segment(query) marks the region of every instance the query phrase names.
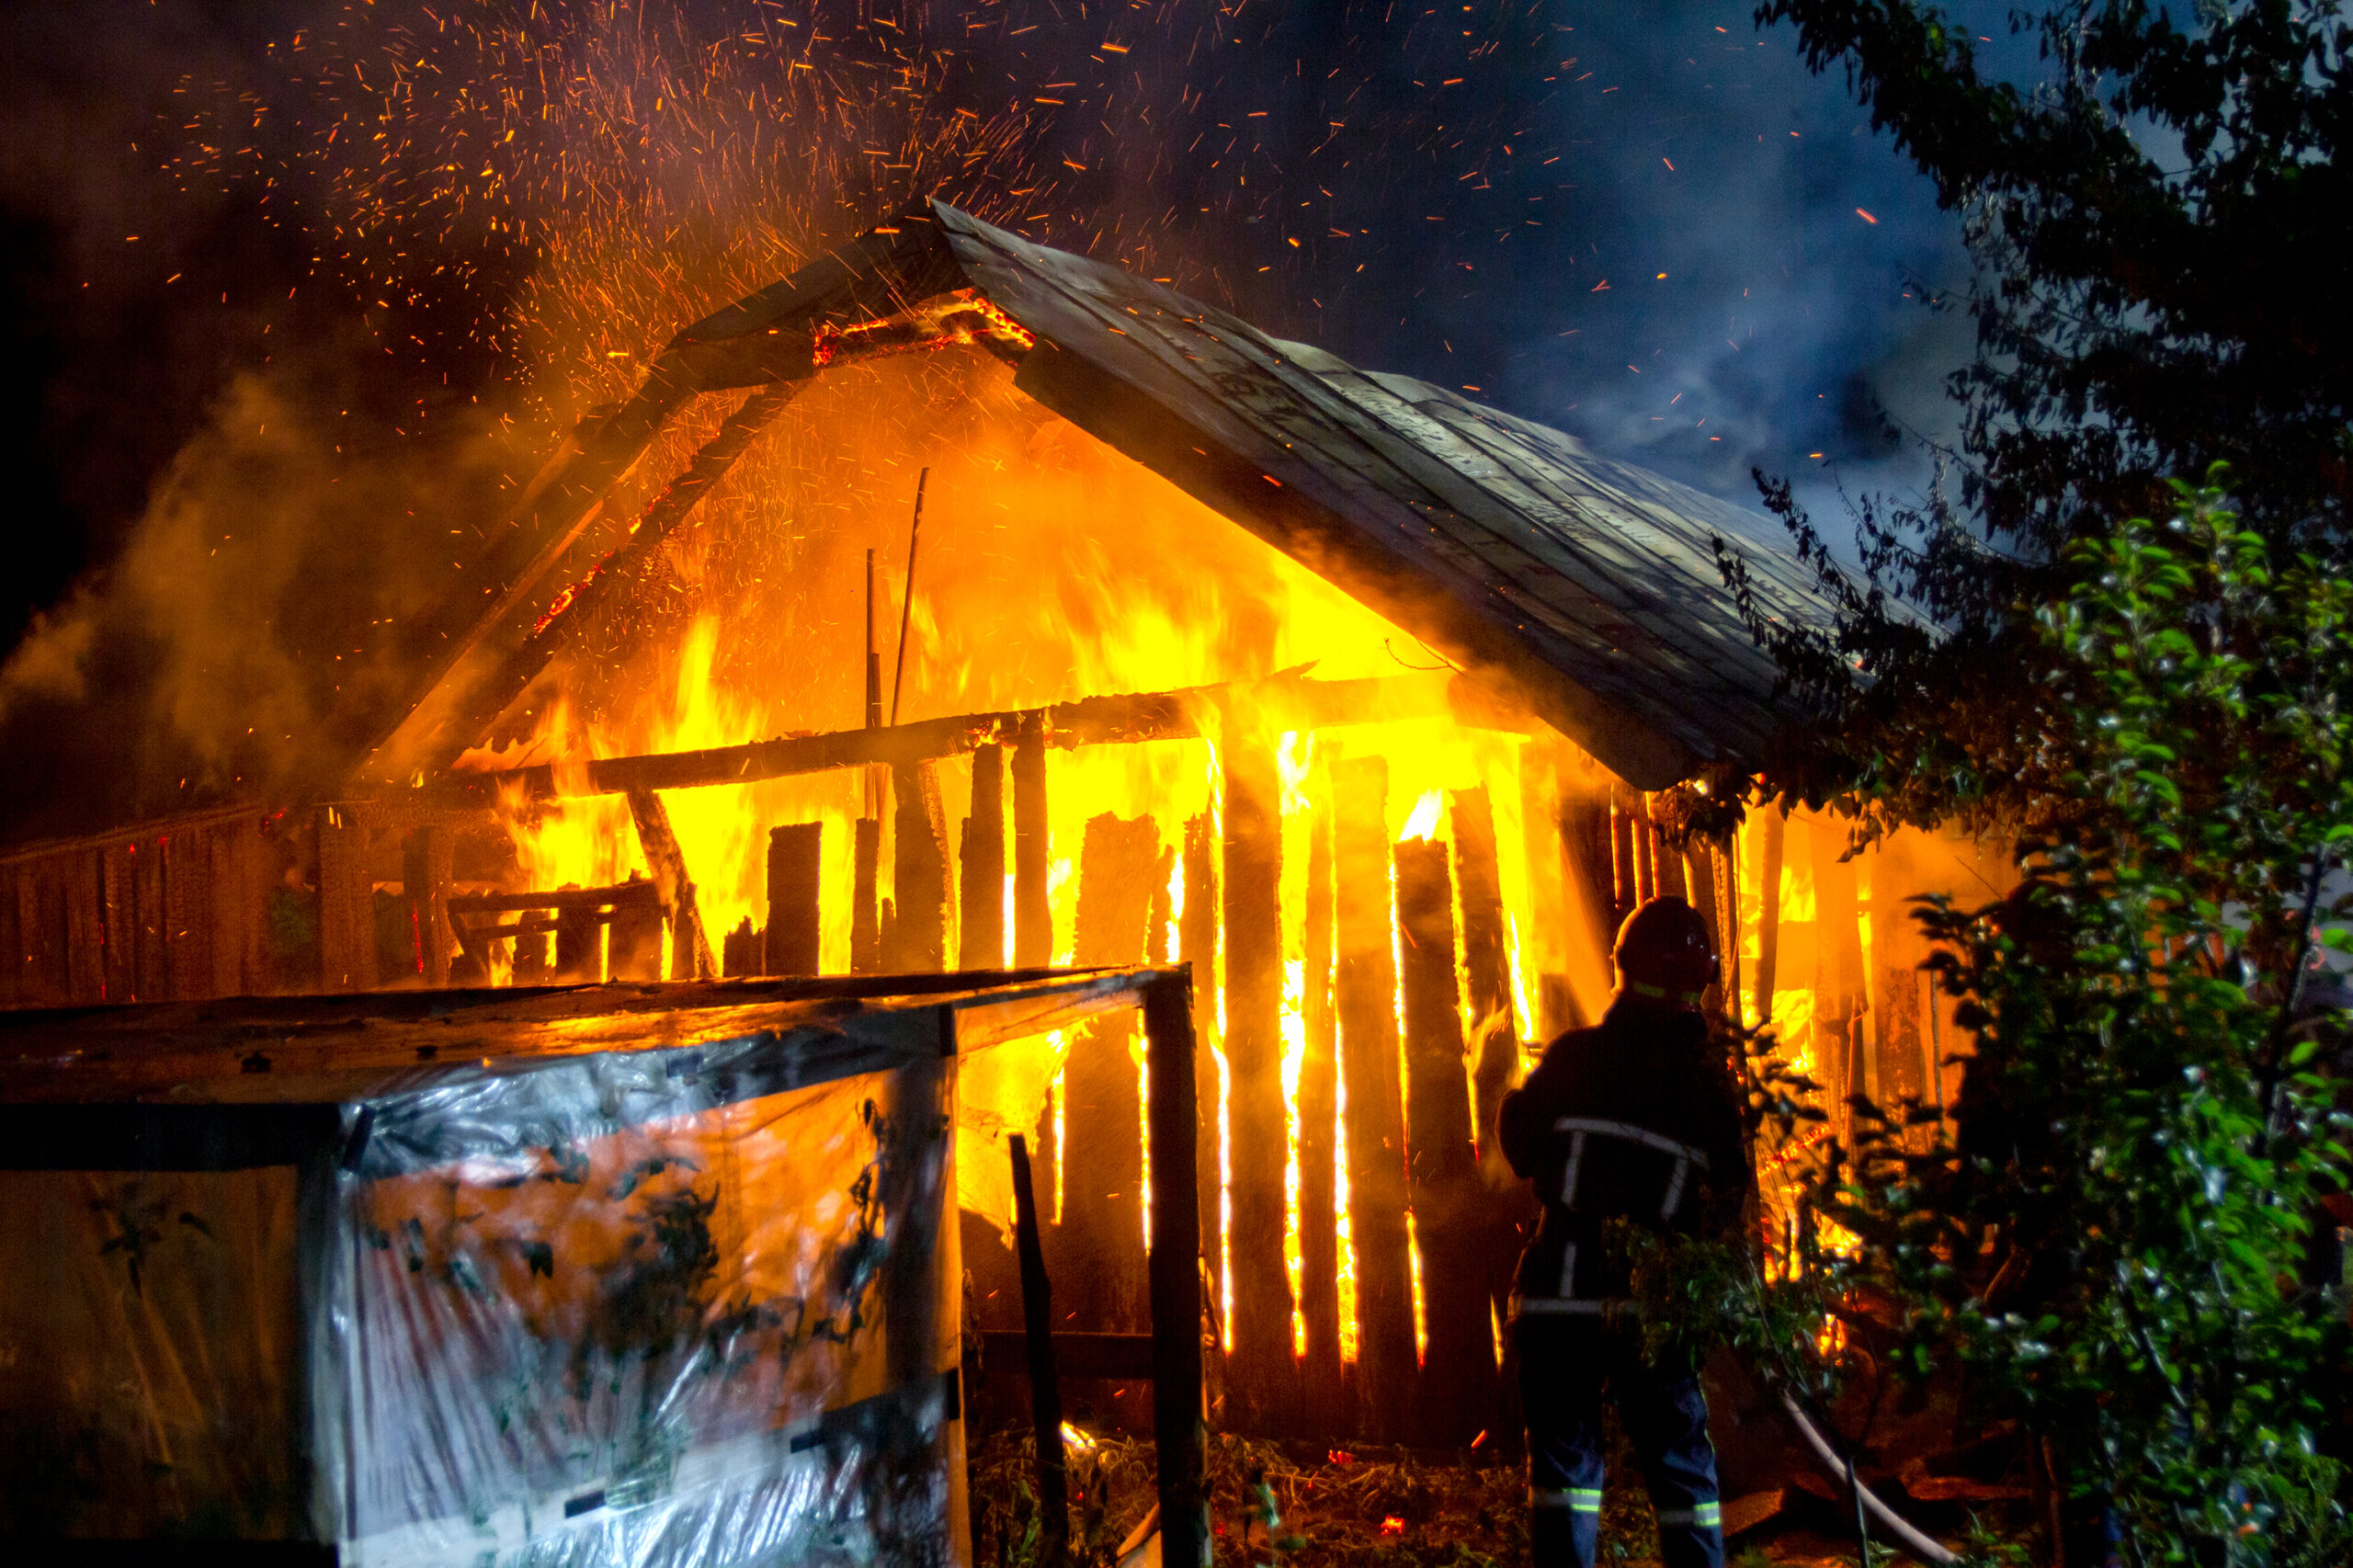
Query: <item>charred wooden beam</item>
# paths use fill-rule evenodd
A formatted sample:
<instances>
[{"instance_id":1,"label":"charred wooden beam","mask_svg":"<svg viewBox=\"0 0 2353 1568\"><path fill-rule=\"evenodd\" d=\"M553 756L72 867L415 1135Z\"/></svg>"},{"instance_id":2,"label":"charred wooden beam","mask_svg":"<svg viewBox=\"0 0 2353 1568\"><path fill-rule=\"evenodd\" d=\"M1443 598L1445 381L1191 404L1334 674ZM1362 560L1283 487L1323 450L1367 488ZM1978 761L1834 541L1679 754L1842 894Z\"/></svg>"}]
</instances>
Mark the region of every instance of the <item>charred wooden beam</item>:
<instances>
[{"instance_id":1,"label":"charred wooden beam","mask_svg":"<svg viewBox=\"0 0 2353 1568\"><path fill-rule=\"evenodd\" d=\"M488 807L504 789L536 801L573 794L708 787L875 765L897 768L968 753L980 745L1013 743L1018 751L1026 738L1061 748L1200 737L1203 710L1233 687L1212 686L1168 692L1102 696L1037 709L959 715L897 725L799 735L698 751L593 760L559 778L551 764L493 772L447 774L415 793L419 801L448 807ZM1440 675L1318 682L1288 673L1251 687L1250 696L1287 728L1325 728L1454 714L1447 676Z\"/></svg>"},{"instance_id":2,"label":"charred wooden beam","mask_svg":"<svg viewBox=\"0 0 2353 1568\"><path fill-rule=\"evenodd\" d=\"M929 762L907 762L892 768L894 866L892 883L895 921L884 948L884 964L892 973L936 972L947 968L948 878L946 845L936 773Z\"/></svg>"},{"instance_id":3,"label":"charred wooden beam","mask_svg":"<svg viewBox=\"0 0 2353 1568\"><path fill-rule=\"evenodd\" d=\"M1400 1081L1391 891L1391 851L1386 823L1387 763L1378 756L1344 761L1333 767L1337 1010L1341 1072L1346 1089L1350 1228L1358 1263L1358 1371L1367 1435L1392 1442L1404 1437L1418 1379L1406 1221L1405 1134Z\"/></svg>"},{"instance_id":4,"label":"charred wooden beam","mask_svg":"<svg viewBox=\"0 0 2353 1568\"><path fill-rule=\"evenodd\" d=\"M605 979L605 924L609 918L609 911L572 906L559 908L555 936L554 977L559 983L585 982L593 983Z\"/></svg>"},{"instance_id":5,"label":"charred wooden beam","mask_svg":"<svg viewBox=\"0 0 2353 1568\"><path fill-rule=\"evenodd\" d=\"M1068 1556L1069 1509L1051 1296L1025 1140L1018 1133L1008 1139L1024 1324L1023 1340L1030 1395L1040 1534L1040 1562L1044 1568L1059 1568Z\"/></svg>"},{"instance_id":6,"label":"charred wooden beam","mask_svg":"<svg viewBox=\"0 0 2353 1568\"><path fill-rule=\"evenodd\" d=\"M1270 733L1253 707L1236 701L1223 714L1222 903L1225 937L1225 1051L1229 1072L1233 1349L1226 1363L1231 1420L1240 1429L1261 1433L1289 1430L1295 1417L1296 1371L1290 1346L1290 1300L1283 1257L1286 1120L1282 1079L1281 783Z\"/></svg>"},{"instance_id":7,"label":"charred wooden beam","mask_svg":"<svg viewBox=\"0 0 2353 1568\"><path fill-rule=\"evenodd\" d=\"M1046 776L1046 725L1041 719L1033 718L1015 726L1012 765L1014 834L1014 938L1016 968L1040 967L1051 963L1053 946L1049 886L1051 839Z\"/></svg>"},{"instance_id":8,"label":"charred wooden beam","mask_svg":"<svg viewBox=\"0 0 2353 1568\"><path fill-rule=\"evenodd\" d=\"M1182 971L1157 976L1144 990L1142 1007L1149 1090L1148 1135L1155 1174L1152 1210L1153 1241L1149 1259L1151 1328L1154 1341L1154 1413L1157 1487L1164 1568L1205 1568L1211 1558L1211 1530L1203 1479L1206 1442L1203 1403L1199 1211L1196 1205L1194 1067L1196 1046L1188 986Z\"/></svg>"},{"instance_id":9,"label":"charred wooden beam","mask_svg":"<svg viewBox=\"0 0 2353 1568\"><path fill-rule=\"evenodd\" d=\"M1308 859L1304 897L1303 1009L1304 1048L1298 1087L1302 1311L1306 1336L1305 1356L1301 1367L1302 1426L1315 1432L1346 1430L1339 1305L1336 1163L1337 1142L1337 1024L1333 1004L1334 929L1332 821L1327 774L1319 771L1308 830Z\"/></svg>"},{"instance_id":10,"label":"charred wooden beam","mask_svg":"<svg viewBox=\"0 0 2353 1568\"><path fill-rule=\"evenodd\" d=\"M1417 1426L1423 1442L1466 1447L1492 1418L1495 1371L1481 1221L1484 1206L1476 1166L1456 962L1453 886L1444 843L1412 838L1394 846L1404 1025L1409 1195L1420 1257L1427 1348Z\"/></svg>"},{"instance_id":11,"label":"charred wooden beam","mask_svg":"<svg viewBox=\"0 0 2353 1568\"><path fill-rule=\"evenodd\" d=\"M1779 810L1768 809L1760 813L1762 829L1760 889L1758 913L1758 954L1755 978L1755 1006L1759 1022L1769 1022L1773 1015L1773 998L1778 981L1781 896L1786 839L1786 819Z\"/></svg>"},{"instance_id":12,"label":"charred wooden beam","mask_svg":"<svg viewBox=\"0 0 2353 1568\"><path fill-rule=\"evenodd\" d=\"M764 973L784 976L813 976L820 973L821 915L821 869L824 824L816 822L781 825L771 829L767 858L767 913L765 939Z\"/></svg>"},{"instance_id":13,"label":"charred wooden beam","mask_svg":"<svg viewBox=\"0 0 2353 1568\"><path fill-rule=\"evenodd\" d=\"M627 796L635 829L671 930L673 953L670 979L711 979L719 974L699 910L695 888L664 801L652 790L631 790Z\"/></svg>"},{"instance_id":14,"label":"charred wooden beam","mask_svg":"<svg viewBox=\"0 0 2353 1568\"><path fill-rule=\"evenodd\" d=\"M884 970L878 886L880 875L881 820L879 816L861 816L854 826L851 945L851 971L857 974L880 973Z\"/></svg>"},{"instance_id":15,"label":"charred wooden beam","mask_svg":"<svg viewBox=\"0 0 2353 1568\"><path fill-rule=\"evenodd\" d=\"M1513 998L1494 816L1488 790L1482 788L1449 792L1449 813L1453 830L1453 868L1461 917L1461 939L1463 974L1468 987L1469 1016L1474 1028L1473 1137L1482 1154L1493 1148L1495 1112L1517 1066L1520 1022Z\"/></svg>"},{"instance_id":16,"label":"charred wooden beam","mask_svg":"<svg viewBox=\"0 0 2353 1568\"><path fill-rule=\"evenodd\" d=\"M1063 1276L1083 1321L1119 1331L1140 1327L1145 1312L1139 1080L1129 1049L1135 1024L1131 1015L1108 1015L1090 1020L1078 1030L1066 1060L1063 1203L1060 1231L1061 1255L1074 1261ZM1150 817L1124 819L1107 812L1089 821L1082 845L1074 947L1079 966L1132 965L1143 958L1154 869L1160 858L1158 828Z\"/></svg>"},{"instance_id":17,"label":"charred wooden beam","mask_svg":"<svg viewBox=\"0 0 2353 1568\"><path fill-rule=\"evenodd\" d=\"M1214 1298L1222 1301L1225 1251L1221 1179L1226 1135L1216 1051L1222 904L1219 892L1219 846L1212 815L1203 812L1188 821L1183 851L1183 872L1186 895L1178 936L1178 949L1194 974L1195 1099L1200 1109L1197 1152L1198 1199L1202 1252Z\"/></svg>"},{"instance_id":18,"label":"charred wooden beam","mask_svg":"<svg viewBox=\"0 0 2353 1568\"><path fill-rule=\"evenodd\" d=\"M1477 1170L1475 1211L1465 1217L1462 1229L1472 1241L1471 1267L1482 1281L1486 1311L1496 1325L1509 1323L1516 1263L1525 1243L1522 1225L1531 1206L1496 1143L1500 1099L1518 1076L1520 1025L1513 995L1493 811L1484 787L1449 793L1464 978L1469 991L1469 1015L1474 1023L1472 1109ZM1487 1427L1501 1438L1519 1426L1506 1384L1499 1375L1490 1407Z\"/></svg>"},{"instance_id":19,"label":"charred wooden beam","mask_svg":"<svg viewBox=\"0 0 2353 1568\"><path fill-rule=\"evenodd\" d=\"M959 967L966 971L1006 968L1005 884L1006 856L1004 790L1004 748L996 744L978 747L972 752L971 809L963 828L960 872L961 892Z\"/></svg>"},{"instance_id":20,"label":"charred wooden beam","mask_svg":"<svg viewBox=\"0 0 2353 1568\"><path fill-rule=\"evenodd\" d=\"M617 900L608 922L608 975L614 980L651 981L661 979L664 916L658 894L653 883L640 881L627 886L632 895Z\"/></svg>"}]
</instances>

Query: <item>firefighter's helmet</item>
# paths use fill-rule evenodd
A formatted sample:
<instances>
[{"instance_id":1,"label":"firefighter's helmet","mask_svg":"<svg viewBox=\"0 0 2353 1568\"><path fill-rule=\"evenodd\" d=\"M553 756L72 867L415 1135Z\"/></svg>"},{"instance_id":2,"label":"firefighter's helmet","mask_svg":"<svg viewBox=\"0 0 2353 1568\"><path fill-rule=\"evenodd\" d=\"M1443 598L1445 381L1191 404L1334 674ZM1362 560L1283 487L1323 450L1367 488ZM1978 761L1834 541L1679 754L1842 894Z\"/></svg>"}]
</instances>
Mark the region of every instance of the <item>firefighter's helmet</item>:
<instances>
[{"instance_id":1,"label":"firefighter's helmet","mask_svg":"<svg viewBox=\"0 0 2353 1568\"><path fill-rule=\"evenodd\" d=\"M1683 899L1665 895L1646 901L1628 916L1618 932L1613 955L1624 988L1638 994L1684 1006L1697 1006L1705 989L1718 979L1721 968L1707 921Z\"/></svg>"}]
</instances>

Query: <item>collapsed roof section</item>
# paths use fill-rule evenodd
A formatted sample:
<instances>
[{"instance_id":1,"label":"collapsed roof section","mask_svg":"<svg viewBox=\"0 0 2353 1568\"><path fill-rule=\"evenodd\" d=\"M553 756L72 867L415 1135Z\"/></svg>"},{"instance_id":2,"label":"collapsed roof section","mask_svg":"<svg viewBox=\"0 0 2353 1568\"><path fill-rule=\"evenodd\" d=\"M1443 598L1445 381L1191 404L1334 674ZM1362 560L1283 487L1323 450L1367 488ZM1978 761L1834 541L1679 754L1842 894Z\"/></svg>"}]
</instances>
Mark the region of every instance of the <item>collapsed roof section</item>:
<instances>
[{"instance_id":1,"label":"collapsed roof section","mask_svg":"<svg viewBox=\"0 0 2353 1568\"><path fill-rule=\"evenodd\" d=\"M504 594L442 662L422 700L365 765L368 775L402 781L441 767L474 743L543 667L597 582L589 563L651 548L798 385L833 365L907 347L975 342L1017 365L1015 386L1283 551L1570 736L1632 785L1655 790L1715 762L1755 758L1775 720L1775 667L1747 634L1713 562L1714 537L1741 547L1764 608L1779 618L1822 624L1829 610L1773 529L1756 516L1632 466L1596 457L1573 437L1404 376L1361 371L1321 349L1268 336L1234 316L1111 266L1032 244L936 201L928 217L877 232L679 333L627 405L584 429L535 482L492 546ZM636 525L597 517L596 506L676 410L695 394L764 387Z\"/></svg>"}]
</instances>

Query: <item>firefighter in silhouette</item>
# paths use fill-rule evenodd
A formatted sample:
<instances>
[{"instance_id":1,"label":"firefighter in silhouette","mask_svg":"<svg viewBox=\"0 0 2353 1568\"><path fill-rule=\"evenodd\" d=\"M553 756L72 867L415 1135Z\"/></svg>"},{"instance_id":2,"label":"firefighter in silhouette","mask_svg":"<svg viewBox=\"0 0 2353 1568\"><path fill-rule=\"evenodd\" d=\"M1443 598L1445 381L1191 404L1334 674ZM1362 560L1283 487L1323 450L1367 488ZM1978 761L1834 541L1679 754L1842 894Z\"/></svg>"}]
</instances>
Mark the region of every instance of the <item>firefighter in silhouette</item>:
<instances>
[{"instance_id":1,"label":"firefighter in silhouette","mask_svg":"<svg viewBox=\"0 0 2353 1568\"><path fill-rule=\"evenodd\" d=\"M1727 1066L1705 1026L1700 998L1720 970L1706 922L1682 899L1655 897L1633 912L1619 930L1614 953L1620 989L1599 1025L1558 1038L1523 1085L1502 1100L1499 1142L1517 1175L1532 1180L1544 1207L1540 1227L1522 1256L1516 1281L1514 1330L1529 1449L1531 1556L1535 1568L1593 1568L1604 1484L1602 1401L1607 1391L1639 1458L1657 1519L1664 1568L1722 1568L1723 1551L1716 1465L1696 1365L1646 1363L1629 1302L1629 1265L1604 1249L1603 1225L1615 1218L1663 1233L1689 1233L1709 1223L1736 1225L1750 1179L1743 1118Z\"/></svg>"}]
</instances>

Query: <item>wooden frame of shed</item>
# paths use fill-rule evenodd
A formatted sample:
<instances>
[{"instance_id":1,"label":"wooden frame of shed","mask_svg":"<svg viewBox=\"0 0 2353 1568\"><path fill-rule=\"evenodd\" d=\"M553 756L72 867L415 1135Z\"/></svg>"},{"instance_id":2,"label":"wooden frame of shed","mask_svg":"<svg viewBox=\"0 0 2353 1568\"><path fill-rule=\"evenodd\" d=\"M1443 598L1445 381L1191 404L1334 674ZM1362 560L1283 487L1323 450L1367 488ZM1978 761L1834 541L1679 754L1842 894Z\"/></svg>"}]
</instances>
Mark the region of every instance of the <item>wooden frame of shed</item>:
<instances>
[{"instance_id":1,"label":"wooden frame of shed","mask_svg":"<svg viewBox=\"0 0 2353 1568\"><path fill-rule=\"evenodd\" d=\"M290 1165L307 1194L358 1166L369 1134L369 1098L413 1087L424 1074L525 1075L611 1052L644 1055L658 1076L697 1073L702 1051L728 1046L743 1082L726 1096L799 1089L927 1058L948 1058L1131 1007L1142 1015L1151 1095L1147 1131L1155 1169L1150 1278L1152 1358L1164 1562L1206 1562L1209 1529L1203 1494L1202 1349L1195 1157L1194 1053L1189 970L1180 967L456 991L129 1006L0 1014L0 1171L217 1172ZM221 1543L73 1541L71 1551L155 1562L222 1561ZM240 1554L266 1547L270 1562L335 1562L332 1542L233 1542ZM18 1558L37 1555L31 1541L17 1541Z\"/></svg>"}]
</instances>

